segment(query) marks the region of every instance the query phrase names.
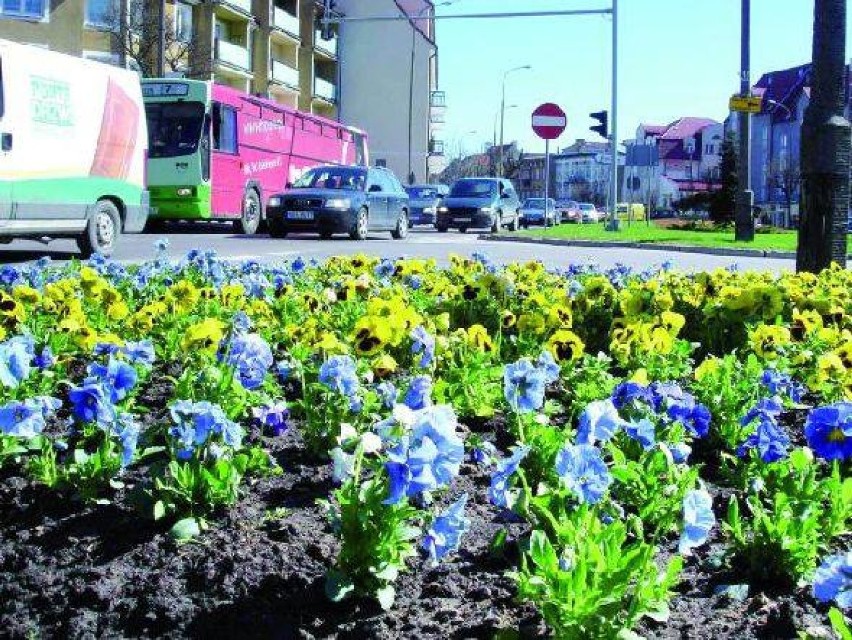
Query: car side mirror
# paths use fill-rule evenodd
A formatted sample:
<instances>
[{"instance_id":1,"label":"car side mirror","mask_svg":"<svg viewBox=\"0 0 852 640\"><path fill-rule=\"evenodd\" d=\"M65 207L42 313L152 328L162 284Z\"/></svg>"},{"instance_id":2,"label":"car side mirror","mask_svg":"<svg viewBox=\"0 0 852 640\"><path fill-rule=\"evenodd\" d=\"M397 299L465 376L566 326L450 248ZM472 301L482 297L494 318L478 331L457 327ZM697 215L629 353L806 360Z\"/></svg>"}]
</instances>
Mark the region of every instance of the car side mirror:
<instances>
[{"instance_id":1,"label":"car side mirror","mask_svg":"<svg viewBox=\"0 0 852 640\"><path fill-rule=\"evenodd\" d=\"M374 184L370 186L368 190L370 193L381 192L382 190L381 186L377 184Z\"/></svg>"}]
</instances>

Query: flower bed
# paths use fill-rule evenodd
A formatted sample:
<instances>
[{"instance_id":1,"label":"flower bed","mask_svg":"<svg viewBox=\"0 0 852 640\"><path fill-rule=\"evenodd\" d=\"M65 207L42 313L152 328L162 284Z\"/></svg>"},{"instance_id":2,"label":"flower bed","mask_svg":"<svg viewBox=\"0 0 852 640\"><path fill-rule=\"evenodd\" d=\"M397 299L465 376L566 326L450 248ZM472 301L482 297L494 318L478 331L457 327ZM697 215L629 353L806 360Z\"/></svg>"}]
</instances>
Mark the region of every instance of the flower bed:
<instances>
[{"instance_id":1,"label":"flower bed","mask_svg":"<svg viewBox=\"0 0 852 640\"><path fill-rule=\"evenodd\" d=\"M553 636L564 638L664 637L846 637L852 590L852 275L846 271L781 276L720 270L712 273L576 269L553 274L537 263L497 267L481 256L454 259L446 270L421 260L381 261L361 255L314 264L225 263L199 250L171 264L162 246L156 260L131 268L97 259L56 269L45 263L0 270L0 622L10 636L460 637Z\"/></svg>"}]
</instances>

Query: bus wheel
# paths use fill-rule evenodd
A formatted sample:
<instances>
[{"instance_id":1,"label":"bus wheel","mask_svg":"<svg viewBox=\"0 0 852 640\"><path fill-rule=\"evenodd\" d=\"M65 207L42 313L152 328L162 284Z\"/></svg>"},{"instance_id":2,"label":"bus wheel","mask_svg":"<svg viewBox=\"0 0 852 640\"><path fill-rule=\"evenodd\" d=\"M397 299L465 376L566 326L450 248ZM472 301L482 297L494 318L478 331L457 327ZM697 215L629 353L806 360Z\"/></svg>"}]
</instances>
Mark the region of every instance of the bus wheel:
<instances>
[{"instance_id":1,"label":"bus wheel","mask_svg":"<svg viewBox=\"0 0 852 640\"><path fill-rule=\"evenodd\" d=\"M99 200L89 216L86 229L76 241L83 257L87 258L97 253L107 257L113 254L121 229L121 222L118 209L114 203L108 200Z\"/></svg>"},{"instance_id":2,"label":"bus wheel","mask_svg":"<svg viewBox=\"0 0 852 640\"><path fill-rule=\"evenodd\" d=\"M249 189L245 194L243 201L241 218L235 223L238 234L252 235L256 233L260 223L261 211L260 202L256 191Z\"/></svg>"}]
</instances>

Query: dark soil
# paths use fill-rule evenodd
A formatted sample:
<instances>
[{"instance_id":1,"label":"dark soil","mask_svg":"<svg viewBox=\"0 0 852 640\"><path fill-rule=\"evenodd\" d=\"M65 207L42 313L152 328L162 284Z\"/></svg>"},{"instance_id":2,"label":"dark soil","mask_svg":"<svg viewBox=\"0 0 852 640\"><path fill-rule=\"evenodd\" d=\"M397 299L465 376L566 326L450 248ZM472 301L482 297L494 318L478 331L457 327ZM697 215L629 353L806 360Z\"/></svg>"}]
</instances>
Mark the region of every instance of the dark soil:
<instances>
[{"instance_id":1,"label":"dark soil","mask_svg":"<svg viewBox=\"0 0 852 640\"><path fill-rule=\"evenodd\" d=\"M437 568L430 568L421 554L397 583L397 601L391 612L383 612L374 601L351 599L335 605L324 597L324 575L337 553L337 543L316 500L328 497L333 488L328 464L308 458L297 432L293 430L265 443L285 472L250 484L239 504L211 521L211 527L195 542L177 545L168 535L165 527L146 519L131 507L129 495L142 478L142 470L128 474L111 504L88 506L38 486L10 471L0 476L0 636L15 638L186 637L209 638L492 638L501 630L519 630L521 637L545 637L545 628L533 607L514 602L514 585L503 573L517 565L509 544L508 557L494 557L488 545L497 530L508 528L510 544L527 531L526 524L511 523L487 502L488 471L466 464L447 502L465 490L470 496L467 513L472 525L462 542L462 549ZM785 596L752 592L741 602L716 593L720 585L737 583L717 560L722 544L718 529L714 541L688 560L668 625L647 625L638 631L655 638L795 638L798 630L820 627L825 619L804 590ZM664 556L677 551L674 541ZM150 389L152 397L164 390Z\"/></svg>"}]
</instances>

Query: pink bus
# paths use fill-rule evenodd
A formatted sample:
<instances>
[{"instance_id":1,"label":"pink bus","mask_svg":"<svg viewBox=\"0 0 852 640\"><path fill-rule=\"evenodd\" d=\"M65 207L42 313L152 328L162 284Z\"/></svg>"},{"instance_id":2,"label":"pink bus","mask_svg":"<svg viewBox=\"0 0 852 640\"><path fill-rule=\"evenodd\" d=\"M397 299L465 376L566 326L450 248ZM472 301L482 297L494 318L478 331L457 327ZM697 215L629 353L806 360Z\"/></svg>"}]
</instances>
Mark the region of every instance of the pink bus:
<instances>
[{"instance_id":1,"label":"pink bus","mask_svg":"<svg viewBox=\"0 0 852 640\"><path fill-rule=\"evenodd\" d=\"M304 113L269 100L205 81L177 79L146 79L141 82L148 125L149 141L147 182L151 200L151 221L231 219L241 233L254 234L264 219L267 199L294 181L307 169L320 164L368 165L367 139L363 132L319 116Z\"/></svg>"}]
</instances>

